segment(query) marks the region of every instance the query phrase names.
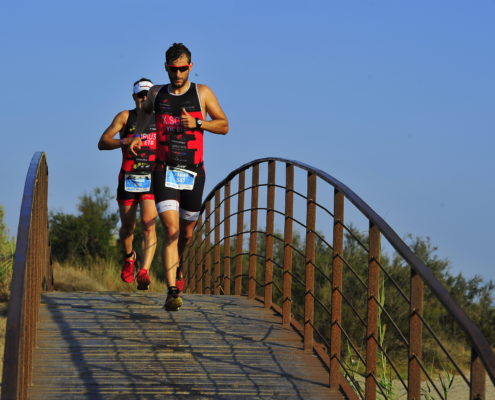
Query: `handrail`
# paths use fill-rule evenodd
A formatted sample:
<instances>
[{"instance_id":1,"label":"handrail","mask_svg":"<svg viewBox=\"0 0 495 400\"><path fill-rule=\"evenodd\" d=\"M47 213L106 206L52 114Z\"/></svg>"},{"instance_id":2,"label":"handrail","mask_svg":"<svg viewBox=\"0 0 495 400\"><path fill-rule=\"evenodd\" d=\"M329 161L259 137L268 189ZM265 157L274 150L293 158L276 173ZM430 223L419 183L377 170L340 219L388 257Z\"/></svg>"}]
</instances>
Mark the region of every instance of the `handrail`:
<instances>
[{"instance_id":1,"label":"handrail","mask_svg":"<svg viewBox=\"0 0 495 400\"><path fill-rule=\"evenodd\" d=\"M309 191L309 187L315 183L310 183L310 177L317 177L334 187L336 195L340 195L349 200L370 222L370 253L369 268L374 271L370 277L372 283L369 289L370 300L376 298L378 289L372 285L378 282L379 264L380 233L384 236L395 250L406 262L411 268L411 307L410 326L411 332L410 366L415 372L411 374L419 378L421 362L415 352L421 347L421 343L416 343L416 336L421 336L421 320L423 296L423 281L466 334L466 336L472 347L473 355L472 370L474 385L485 385L478 382L480 373L480 360L493 383L495 384L495 356L488 342L480 330L468 317L441 283L395 232L375 211L347 186L325 172L302 162L278 157L268 157L254 160L243 165L229 173L223 180L216 185L206 197L202 205L201 214L205 213L204 222L209 229L209 222L216 209L210 213L210 203L215 197L215 204L219 207L221 203L218 197L222 188L229 186L229 208L230 204L230 182L239 175L239 185L240 207L237 213L238 225L242 228L244 221L241 213L248 211L244 209L244 194L248 191L245 187L244 172L253 167L253 201L258 202L257 188L254 196L254 176L258 174L258 166L263 163L267 163L275 168L275 163L279 162L302 169L308 173L308 218L312 217L311 204L315 200ZM368 320L369 328L369 337L376 336L375 330L377 321L372 319ZM203 250L203 260L206 264L208 275L209 257L205 255L210 251L209 244L205 237L207 251ZM242 232L240 238L236 242L236 254L245 254L237 250L242 249ZM269 172L267 193L274 186L281 187L271 180ZM272 263L271 256L267 256L267 272L271 274ZM219 249L215 243L215 264L219 264ZM307 228L308 239L315 240L312 232L313 228ZM370 341L368 350L376 354L377 349ZM195 287L201 285L203 277L199 273ZM379 313L373 302L369 301L369 307L376 309L373 313ZM200 220L195 231L200 232L203 227ZM195 253L191 259L198 261L202 258ZM251 212L257 212L257 205L251 204ZM266 206L267 214L273 211L273 206ZM271 284L265 282L265 292L268 285L271 297ZM267 237L271 235L268 231L268 225L271 217L267 217ZM309 261L315 255L308 253ZM240 271L242 267L239 263L236 272ZM214 242L218 243L220 239L216 237ZM235 233L229 237L239 237ZM313 273L310 268L310 280ZM231 259L235 257L229 257L229 267ZM251 276L247 280L254 281ZM252 298L253 288L250 292ZM333 291L338 290L333 286ZM334 219L336 225L338 220ZM239 288L236 293L240 293Z\"/></svg>"},{"instance_id":2,"label":"handrail","mask_svg":"<svg viewBox=\"0 0 495 400\"><path fill-rule=\"evenodd\" d=\"M1 398L23 400L27 398L27 391L31 380L32 356L35 340L40 300L42 290L52 290L53 284L53 276L50 258L48 231L48 210L47 206L48 172L45 153L37 151L33 156L27 173L20 213L8 310L6 329Z\"/></svg>"}]
</instances>

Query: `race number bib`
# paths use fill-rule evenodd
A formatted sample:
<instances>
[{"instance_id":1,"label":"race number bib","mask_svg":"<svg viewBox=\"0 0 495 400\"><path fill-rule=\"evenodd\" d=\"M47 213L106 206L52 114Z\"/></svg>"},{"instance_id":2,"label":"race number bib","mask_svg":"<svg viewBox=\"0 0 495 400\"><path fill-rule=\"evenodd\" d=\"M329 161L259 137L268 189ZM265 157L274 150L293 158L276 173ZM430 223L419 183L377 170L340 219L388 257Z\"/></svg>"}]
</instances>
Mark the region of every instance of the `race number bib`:
<instances>
[{"instance_id":1,"label":"race number bib","mask_svg":"<svg viewBox=\"0 0 495 400\"><path fill-rule=\"evenodd\" d=\"M125 173L125 191L130 192L139 193L146 192L150 191L151 185L151 174L139 174Z\"/></svg>"},{"instance_id":2,"label":"race number bib","mask_svg":"<svg viewBox=\"0 0 495 400\"><path fill-rule=\"evenodd\" d=\"M193 190L195 178L197 173L185 169L179 168L175 168L167 166L166 169L165 182L165 186L175 189L182 190Z\"/></svg>"}]
</instances>

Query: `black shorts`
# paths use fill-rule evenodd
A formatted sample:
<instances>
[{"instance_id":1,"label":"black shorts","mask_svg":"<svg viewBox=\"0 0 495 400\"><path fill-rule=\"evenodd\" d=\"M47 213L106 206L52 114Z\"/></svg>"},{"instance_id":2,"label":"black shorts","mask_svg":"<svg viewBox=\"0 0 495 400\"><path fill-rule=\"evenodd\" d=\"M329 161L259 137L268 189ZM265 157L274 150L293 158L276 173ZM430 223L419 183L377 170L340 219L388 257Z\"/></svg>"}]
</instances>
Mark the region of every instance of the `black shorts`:
<instances>
[{"instance_id":1,"label":"black shorts","mask_svg":"<svg viewBox=\"0 0 495 400\"><path fill-rule=\"evenodd\" d=\"M125 190L124 177L124 173L120 173L118 178L117 199L118 204L126 206L137 204L143 200L154 200L153 187L153 174L151 177L151 187L150 191L137 193L135 192L128 192Z\"/></svg>"},{"instance_id":2,"label":"black shorts","mask_svg":"<svg viewBox=\"0 0 495 400\"><path fill-rule=\"evenodd\" d=\"M193 221L198 219L202 203L202 198L205 182L205 171L203 166L186 168L197 173L192 190L181 190L168 187L165 186L165 167L161 166L157 166L153 175L154 195L157 208L159 214L165 211L174 210L178 211L182 219Z\"/></svg>"}]
</instances>

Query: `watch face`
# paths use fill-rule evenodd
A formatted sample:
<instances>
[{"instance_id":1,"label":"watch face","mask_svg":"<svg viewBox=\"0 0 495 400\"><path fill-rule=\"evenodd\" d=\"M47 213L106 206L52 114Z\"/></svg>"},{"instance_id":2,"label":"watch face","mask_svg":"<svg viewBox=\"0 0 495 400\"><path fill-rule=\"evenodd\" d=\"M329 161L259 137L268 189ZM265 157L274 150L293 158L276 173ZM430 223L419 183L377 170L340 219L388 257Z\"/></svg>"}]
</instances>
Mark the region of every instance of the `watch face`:
<instances>
[{"instance_id":1,"label":"watch face","mask_svg":"<svg viewBox=\"0 0 495 400\"><path fill-rule=\"evenodd\" d=\"M202 126L202 120L198 119L196 121L197 126L200 127Z\"/></svg>"}]
</instances>

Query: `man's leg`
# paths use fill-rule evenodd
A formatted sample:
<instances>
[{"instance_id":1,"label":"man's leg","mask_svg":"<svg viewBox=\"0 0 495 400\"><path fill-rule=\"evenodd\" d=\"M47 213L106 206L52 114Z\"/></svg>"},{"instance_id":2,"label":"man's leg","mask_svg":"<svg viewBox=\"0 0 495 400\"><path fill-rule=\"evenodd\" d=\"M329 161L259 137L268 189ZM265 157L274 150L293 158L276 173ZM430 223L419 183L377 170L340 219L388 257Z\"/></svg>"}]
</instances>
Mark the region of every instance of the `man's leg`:
<instances>
[{"instance_id":1,"label":"man's leg","mask_svg":"<svg viewBox=\"0 0 495 400\"><path fill-rule=\"evenodd\" d=\"M183 270L182 266L183 260L183 253L189 241L191 240L196 223L200 213L203 192L205 181L204 169L202 168L198 170L198 174L196 177L193 190L189 191L181 191L180 204L180 233L178 247L179 261L180 263L177 275L177 282L176 286L182 291L184 289L185 281L183 277Z\"/></svg>"},{"instance_id":2,"label":"man's leg","mask_svg":"<svg viewBox=\"0 0 495 400\"><path fill-rule=\"evenodd\" d=\"M119 232L119 236L123 246L124 256L124 261L121 274L121 277L124 282L129 283L134 282L134 273L135 253L133 250L133 242L135 225L137 204L133 204L129 205L119 204L119 209L121 222L121 226Z\"/></svg>"},{"instance_id":3,"label":"man's leg","mask_svg":"<svg viewBox=\"0 0 495 400\"><path fill-rule=\"evenodd\" d=\"M136 278L138 290L147 290L151 282L149 272L156 248L156 232L155 225L157 213L154 199L144 199L140 201L141 217L144 239L142 244L143 256L143 263L142 267L138 272Z\"/></svg>"},{"instance_id":4,"label":"man's leg","mask_svg":"<svg viewBox=\"0 0 495 400\"><path fill-rule=\"evenodd\" d=\"M196 221L187 220L180 218L180 231L178 245L179 262L179 266L177 270L176 279L176 285L182 293L183 289L184 291L185 281L183 274L183 254L187 244L191 240L196 222Z\"/></svg>"},{"instance_id":5,"label":"man's leg","mask_svg":"<svg viewBox=\"0 0 495 400\"><path fill-rule=\"evenodd\" d=\"M179 215L178 211L173 210L169 210L158 214L165 230L165 235L163 243L163 258L166 282L168 287L176 286L176 272L179 262L178 244L179 234Z\"/></svg>"},{"instance_id":6,"label":"man's leg","mask_svg":"<svg viewBox=\"0 0 495 400\"><path fill-rule=\"evenodd\" d=\"M178 246L179 258L182 259L182 255L186 246L191 239L193 235L194 228L197 221L191 221L180 218L180 230L179 241Z\"/></svg>"},{"instance_id":7,"label":"man's leg","mask_svg":"<svg viewBox=\"0 0 495 400\"><path fill-rule=\"evenodd\" d=\"M160 219L165 229L165 235L163 245L163 256L166 281L168 288L168 292L164 307L168 311L177 311L182 306L183 302L180 296L180 292L176 285L176 275L179 262L178 248L179 228L179 213L175 210L168 210L159 213Z\"/></svg>"},{"instance_id":8,"label":"man's leg","mask_svg":"<svg viewBox=\"0 0 495 400\"><path fill-rule=\"evenodd\" d=\"M143 250L143 268L149 270L155 253L156 247L156 232L155 225L157 214L155 203L155 201L151 199L141 200L140 206L141 210L141 219L143 230L144 237Z\"/></svg>"}]
</instances>

